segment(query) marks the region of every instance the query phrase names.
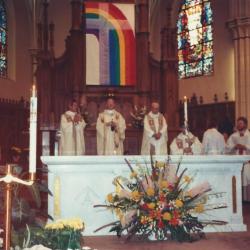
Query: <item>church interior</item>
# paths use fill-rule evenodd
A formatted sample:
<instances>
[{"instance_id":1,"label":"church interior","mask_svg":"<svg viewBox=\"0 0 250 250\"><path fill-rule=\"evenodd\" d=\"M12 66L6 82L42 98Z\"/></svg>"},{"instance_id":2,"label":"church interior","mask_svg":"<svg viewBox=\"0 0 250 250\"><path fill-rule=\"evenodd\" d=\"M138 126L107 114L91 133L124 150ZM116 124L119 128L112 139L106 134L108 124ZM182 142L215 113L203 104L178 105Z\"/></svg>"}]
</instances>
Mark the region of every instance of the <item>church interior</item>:
<instances>
[{"instance_id":1,"label":"church interior","mask_svg":"<svg viewBox=\"0 0 250 250\"><path fill-rule=\"evenodd\" d=\"M104 111L107 99L114 100L116 110L124 117L126 129L124 136L123 153L127 158L140 155L144 133L143 120L154 102L159 103L159 110L167 124L167 151L170 152L170 144L181 131L184 125L202 142L204 132L208 129L210 123L215 120L219 131L226 139L234 132L238 117L244 117L250 120L250 43L250 0L0 0L0 176L4 176L7 163L15 164L15 156L18 152L23 173L18 177L27 179L31 160L35 161L37 180L42 183L43 191L39 196L40 202L39 210L44 214L49 210L56 214L55 201L52 209L49 204L48 192L56 192L56 184L48 184L48 180L63 183L63 177L57 178L57 170L53 173L53 177L48 177L48 168L40 157L55 156L60 158L61 116L67 110L69 102L73 100L78 103L77 111L83 118L86 124L84 129L86 164L90 165L88 158L98 155L97 128L98 114ZM92 247L87 249L110 250L129 249L219 249L228 250L249 248L250 240L250 173L248 173L249 200L242 202L240 197L240 208L243 212L244 232L215 232L206 234L206 238L194 243L156 242L141 242L137 240L125 243L118 238L111 236L84 236L84 244ZM32 89L34 85L36 89L35 94L37 98L37 122L35 132L35 151L31 150L31 129ZM242 191L238 183L240 176L232 176L232 192L234 197L229 199L232 204L237 207L235 195ZM0 228L6 227L4 206L0 210ZM30 201L30 193L21 188L24 197ZM4 185L1 189L1 201L5 204ZM65 211L60 207L60 216ZM32 200L31 207L36 206ZM32 152L37 156L33 159ZM49 164L53 161L48 158ZM3 238L5 233L0 233Z\"/></svg>"}]
</instances>

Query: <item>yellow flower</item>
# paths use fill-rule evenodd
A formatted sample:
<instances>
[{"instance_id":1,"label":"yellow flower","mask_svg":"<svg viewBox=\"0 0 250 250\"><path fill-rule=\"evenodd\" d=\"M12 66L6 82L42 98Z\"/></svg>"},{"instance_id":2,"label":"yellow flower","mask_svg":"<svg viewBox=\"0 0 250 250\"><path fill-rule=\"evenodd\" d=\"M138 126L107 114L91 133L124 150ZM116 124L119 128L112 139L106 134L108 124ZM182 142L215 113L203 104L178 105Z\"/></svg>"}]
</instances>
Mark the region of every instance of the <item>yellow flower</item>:
<instances>
[{"instance_id":1,"label":"yellow flower","mask_svg":"<svg viewBox=\"0 0 250 250\"><path fill-rule=\"evenodd\" d=\"M155 203L148 203L147 205L149 209L154 209L155 207Z\"/></svg>"},{"instance_id":2,"label":"yellow flower","mask_svg":"<svg viewBox=\"0 0 250 250\"><path fill-rule=\"evenodd\" d=\"M136 171L132 171L130 175L131 180L132 178L136 178L137 176L137 172Z\"/></svg>"},{"instance_id":3,"label":"yellow flower","mask_svg":"<svg viewBox=\"0 0 250 250\"><path fill-rule=\"evenodd\" d=\"M165 162L158 162L158 160L155 164L155 167L159 168L163 168L165 166Z\"/></svg>"},{"instance_id":4,"label":"yellow flower","mask_svg":"<svg viewBox=\"0 0 250 250\"><path fill-rule=\"evenodd\" d=\"M154 193L154 189L149 187L150 188L147 188L146 192L148 196L154 196L155 192Z\"/></svg>"},{"instance_id":5,"label":"yellow flower","mask_svg":"<svg viewBox=\"0 0 250 250\"><path fill-rule=\"evenodd\" d=\"M196 213L200 213L204 212L204 205L203 204L199 204L194 208L196 209L194 209Z\"/></svg>"},{"instance_id":6,"label":"yellow flower","mask_svg":"<svg viewBox=\"0 0 250 250\"><path fill-rule=\"evenodd\" d=\"M170 221L172 217L170 213L169 212L165 212L163 215L163 220L169 221L169 219Z\"/></svg>"},{"instance_id":7,"label":"yellow flower","mask_svg":"<svg viewBox=\"0 0 250 250\"><path fill-rule=\"evenodd\" d=\"M192 197L192 195L190 191L188 191L184 193L184 196L188 197Z\"/></svg>"},{"instance_id":8,"label":"yellow flower","mask_svg":"<svg viewBox=\"0 0 250 250\"><path fill-rule=\"evenodd\" d=\"M143 224L146 224L147 221L145 217L143 216L142 216L140 221L142 225Z\"/></svg>"},{"instance_id":9,"label":"yellow flower","mask_svg":"<svg viewBox=\"0 0 250 250\"><path fill-rule=\"evenodd\" d=\"M184 181L188 183L190 183L192 179L188 176L184 176Z\"/></svg>"},{"instance_id":10,"label":"yellow flower","mask_svg":"<svg viewBox=\"0 0 250 250\"><path fill-rule=\"evenodd\" d=\"M139 200L141 196L139 192L136 190L131 193L133 201L134 200Z\"/></svg>"},{"instance_id":11,"label":"yellow flower","mask_svg":"<svg viewBox=\"0 0 250 250\"><path fill-rule=\"evenodd\" d=\"M183 202L181 200L177 199L175 202L175 205L179 208L183 207Z\"/></svg>"},{"instance_id":12,"label":"yellow flower","mask_svg":"<svg viewBox=\"0 0 250 250\"><path fill-rule=\"evenodd\" d=\"M50 230L61 230L65 228L70 228L76 230L83 230L84 228L84 224L80 218L75 218L71 219L61 219L56 221L52 223L47 224L45 227L45 229Z\"/></svg>"},{"instance_id":13,"label":"yellow flower","mask_svg":"<svg viewBox=\"0 0 250 250\"><path fill-rule=\"evenodd\" d=\"M147 224L145 223L150 222L152 221L149 217L145 216L142 216L140 221L142 225L143 224Z\"/></svg>"},{"instance_id":14,"label":"yellow flower","mask_svg":"<svg viewBox=\"0 0 250 250\"><path fill-rule=\"evenodd\" d=\"M160 186L161 189L166 188L168 188L168 184L169 185L167 181L161 181L159 186Z\"/></svg>"},{"instance_id":15,"label":"yellow flower","mask_svg":"<svg viewBox=\"0 0 250 250\"><path fill-rule=\"evenodd\" d=\"M115 210L116 216L120 218L122 214L122 210L120 208L116 208Z\"/></svg>"},{"instance_id":16,"label":"yellow flower","mask_svg":"<svg viewBox=\"0 0 250 250\"><path fill-rule=\"evenodd\" d=\"M114 202L113 201L113 197L112 193L109 193L106 198L106 200L110 203Z\"/></svg>"}]
</instances>

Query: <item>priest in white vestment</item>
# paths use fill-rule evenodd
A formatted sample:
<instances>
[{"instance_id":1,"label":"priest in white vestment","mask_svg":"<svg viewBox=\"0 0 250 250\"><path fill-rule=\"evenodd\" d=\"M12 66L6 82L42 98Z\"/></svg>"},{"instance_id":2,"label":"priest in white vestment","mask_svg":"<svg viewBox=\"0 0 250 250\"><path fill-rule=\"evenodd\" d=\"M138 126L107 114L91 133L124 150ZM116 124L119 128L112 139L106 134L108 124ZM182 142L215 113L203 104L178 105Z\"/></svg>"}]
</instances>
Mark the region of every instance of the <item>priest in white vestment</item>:
<instances>
[{"instance_id":1,"label":"priest in white vestment","mask_svg":"<svg viewBox=\"0 0 250 250\"><path fill-rule=\"evenodd\" d=\"M215 120L212 120L209 125L209 128L205 131L203 135L202 148L202 153L205 154L220 155L225 153L225 141L224 137L217 129L217 125Z\"/></svg>"},{"instance_id":2,"label":"priest in white vestment","mask_svg":"<svg viewBox=\"0 0 250 250\"><path fill-rule=\"evenodd\" d=\"M248 129L247 128L248 123L246 118L244 117L239 117L237 120L237 131L230 136L227 141L226 148L227 153L229 154L248 155L250 154L250 133Z\"/></svg>"},{"instance_id":3,"label":"priest in white vestment","mask_svg":"<svg viewBox=\"0 0 250 250\"><path fill-rule=\"evenodd\" d=\"M59 154L62 155L68 155L72 156L77 155L83 155L85 154L85 150L84 129L86 125L86 124L84 120L81 115L77 112L78 110L78 105L76 101L72 100L69 104L69 110L62 114L61 117L60 127L61 135L59 146Z\"/></svg>"},{"instance_id":4,"label":"priest in white vestment","mask_svg":"<svg viewBox=\"0 0 250 250\"><path fill-rule=\"evenodd\" d=\"M246 118L244 117L239 117L237 120L237 131L230 136L227 142L226 147L227 153L231 154L244 155L250 155L250 133L248 129L248 122ZM246 163L243 168L242 180L243 188L243 200L248 201L250 201L250 163Z\"/></svg>"},{"instance_id":5,"label":"priest in white vestment","mask_svg":"<svg viewBox=\"0 0 250 250\"><path fill-rule=\"evenodd\" d=\"M123 145L125 138L126 123L123 117L120 113L115 110L115 102L112 98L108 99L106 104L106 108L104 112L100 113L98 117L96 126L97 132L97 155L123 155L124 151L124 147Z\"/></svg>"},{"instance_id":6,"label":"priest in white vestment","mask_svg":"<svg viewBox=\"0 0 250 250\"><path fill-rule=\"evenodd\" d=\"M142 143L141 152L142 155L156 154L157 155L165 155L168 153L167 146L167 142L168 138L167 133L167 125L166 121L164 117L159 111L159 103L154 101L151 105L151 111L145 116L144 121L144 130Z\"/></svg>"},{"instance_id":7,"label":"priest in white vestment","mask_svg":"<svg viewBox=\"0 0 250 250\"><path fill-rule=\"evenodd\" d=\"M201 154L202 149L202 145L198 138L195 136L189 131L183 127L182 130L182 131L172 142L170 146L170 153L173 155L194 155Z\"/></svg>"}]
</instances>

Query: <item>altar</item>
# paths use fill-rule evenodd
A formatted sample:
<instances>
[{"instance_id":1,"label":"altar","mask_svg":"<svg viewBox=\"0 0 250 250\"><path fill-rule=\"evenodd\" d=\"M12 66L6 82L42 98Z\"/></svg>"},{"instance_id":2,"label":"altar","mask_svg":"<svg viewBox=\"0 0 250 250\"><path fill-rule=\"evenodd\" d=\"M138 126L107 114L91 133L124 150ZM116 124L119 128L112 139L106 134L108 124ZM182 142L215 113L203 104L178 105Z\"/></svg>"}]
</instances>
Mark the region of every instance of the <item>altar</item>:
<instances>
[{"instance_id":1,"label":"altar","mask_svg":"<svg viewBox=\"0 0 250 250\"><path fill-rule=\"evenodd\" d=\"M43 163L47 165L49 170L48 179L48 185L53 195L48 197L48 212L54 219L65 218L79 217L83 219L85 223L85 235L109 235L109 229L105 229L94 234L94 230L104 225L116 220L115 215L103 208L92 208L97 204L105 204L105 200L108 193L113 192L115 188L112 184L113 178L120 175L129 177L130 171L124 159L128 159L132 165L138 164L150 166L150 157L146 156L76 156L72 157L68 156L42 156L41 159ZM170 156L170 162L177 165L181 161L181 169L187 168L187 174L195 179L190 186L207 181L211 184L212 188L210 192L215 194L212 199L208 201L211 204L220 205L224 208L208 211L202 216L206 219L211 220L222 220L227 222L227 225L219 226L207 226L204 231L209 232L231 232L246 231L246 225L243 224L242 207L242 195L241 174L243 163L249 160L250 156L231 156L227 155L215 156L204 156ZM167 161L167 156L158 156L154 158L159 161Z\"/></svg>"}]
</instances>

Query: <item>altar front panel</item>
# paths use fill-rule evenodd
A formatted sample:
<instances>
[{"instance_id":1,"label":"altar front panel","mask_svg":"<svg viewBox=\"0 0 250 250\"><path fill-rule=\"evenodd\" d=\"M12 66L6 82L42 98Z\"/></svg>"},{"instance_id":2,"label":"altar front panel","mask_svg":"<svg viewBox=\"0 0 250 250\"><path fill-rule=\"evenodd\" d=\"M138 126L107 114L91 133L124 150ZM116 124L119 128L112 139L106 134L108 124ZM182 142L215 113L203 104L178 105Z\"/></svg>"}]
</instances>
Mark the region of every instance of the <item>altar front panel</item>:
<instances>
[{"instance_id":1,"label":"altar front panel","mask_svg":"<svg viewBox=\"0 0 250 250\"><path fill-rule=\"evenodd\" d=\"M85 235L105 235L109 234L109 229L105 229L95 234L92 232L101 226L107 224L116 220L115 216L109 211L103 208L92 208L97 204L105 204L106 195L115 190L112 184L113 178L119 175L125 176L129 176L130 172L124 160L125 156L64 156L56 157L48 156L42 158L43 163L48 165L49 171L48 181L50 189L54 195L48 198L48 213L55 218L62 218L81 217L84 221L86 226ZM249 160L249 156L183 156L181 160L181 169L187 168L187 174L194 177L194 181L190 185L190 187L208 180L212 187L211 193L221 193L218 195L214 195L208 202L211 204L222 205L227 205L227 207L206 212L202 217L211 220L220 220L227 221L228 225L214 227L210 226L206 227L204 231L211 232L219 232L246 231L246 227L243 223L242 210L241 177L241 171L243 163ZM125 157L133 164L138 163L142 165L150 164L150 158L147 156L127 156ZM180 156L171 156L171 163L177 165L180 160ZM168 157L160 156L155 159L165 161Z\"/></svg>"}]
</instances>

